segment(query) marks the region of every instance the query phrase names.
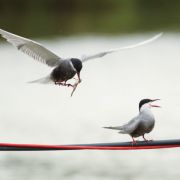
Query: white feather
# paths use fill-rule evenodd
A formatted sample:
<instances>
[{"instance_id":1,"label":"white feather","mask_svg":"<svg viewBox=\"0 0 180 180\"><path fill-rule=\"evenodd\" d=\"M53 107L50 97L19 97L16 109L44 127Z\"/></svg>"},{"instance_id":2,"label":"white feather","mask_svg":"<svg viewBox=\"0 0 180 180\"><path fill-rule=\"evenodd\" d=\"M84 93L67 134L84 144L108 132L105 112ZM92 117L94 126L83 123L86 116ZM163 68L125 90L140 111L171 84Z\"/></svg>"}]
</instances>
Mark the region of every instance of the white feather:
<instances>
[{"instance_id":1,"label":"white feather","mask_svg":"<svg viewBox=\"0 0 180 180\"><path fill-rule=\"evenodd\" d=\"M91 59L99 58L111 53L122 50L135 48L141 46L142 46L149 43L154 41L160 37L161 37L163 33L160 33L156 35L151 38L146 40L133 45L131 45L124 47L113 49L107 51L101 52L95 54L89 55L84 55L81 57L81 61L84 62L85 62Z\"/></svg>"},{"instance_id":2,"label":"white feather","mask_svg":"<svg viewBox=\"0 0 180 180\"><path fill-rule=\"evenodd\" d=\"M36 60L37 60L48 65L49 66L53 67L59 65L62 60L61 58L49 50L44 47L40 44L36 42L26 38L13 34L4 30L0 29L0 34L10 43L16 47L17 47L17 49L23 52Z\"/></svg>"}]
</instances>

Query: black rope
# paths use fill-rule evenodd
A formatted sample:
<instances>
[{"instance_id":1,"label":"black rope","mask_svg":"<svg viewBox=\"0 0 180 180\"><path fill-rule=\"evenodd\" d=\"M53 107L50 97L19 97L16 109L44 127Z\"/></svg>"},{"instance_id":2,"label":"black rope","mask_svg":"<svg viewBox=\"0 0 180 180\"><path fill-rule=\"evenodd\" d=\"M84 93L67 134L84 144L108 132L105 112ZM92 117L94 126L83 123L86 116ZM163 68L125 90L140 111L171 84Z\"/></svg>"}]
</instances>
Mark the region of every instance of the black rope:
<instances>
[{"instance_id":1,"label":"black rope","mask_svg":"<svg viewBox=\"0 0 180 180\"><path fill-rule=\"evenodd\" d=\"M102 143L82 144L78 144L60 145L51 145L31 144L24 144L4 143L0 143L0 151L46 151L65 150L90 150L129 150L146 149L150 149L169 148L180 147L180 139L176 139L172 140L165 140L147 141L149 142L143 141L137 141L137 144L132 144L132 142L120 142L106 143Z\"/></svg>"}]
</instances>

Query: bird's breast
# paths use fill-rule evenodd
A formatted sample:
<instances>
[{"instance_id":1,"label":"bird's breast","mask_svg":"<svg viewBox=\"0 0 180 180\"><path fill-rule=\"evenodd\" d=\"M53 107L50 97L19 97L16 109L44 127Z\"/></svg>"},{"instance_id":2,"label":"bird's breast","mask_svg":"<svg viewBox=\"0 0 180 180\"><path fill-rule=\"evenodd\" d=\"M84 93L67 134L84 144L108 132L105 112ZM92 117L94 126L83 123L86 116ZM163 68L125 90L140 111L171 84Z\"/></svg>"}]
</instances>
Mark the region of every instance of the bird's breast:
<instances>
[{"instance_id":1,"label":"bird's breast","mask_svg":"<svg viewBox=\"0 0 180 180\"><path fill-rule=\"evenodd\" d=\"M141 114L139 117L139 124L135 130L131 135L134 137L142 136L143 135L152 131L154 127L155 123L155 120L153 114L152 115L150 114Z\"/></svg>"},{"instance_id":2,"label":"bird's breast","mask_svg":"<svg viewBox=\"0 0 180 180\"><path fill-rule=\"evenodd\" d=\"M63 63L62 63L52 71L51 76L51 78L55 81L61 82L62 81L66 81L72 78L76 73L76 71L72 68L71 64L70 64L67 62Z\"/></svg>"}]
</instances>

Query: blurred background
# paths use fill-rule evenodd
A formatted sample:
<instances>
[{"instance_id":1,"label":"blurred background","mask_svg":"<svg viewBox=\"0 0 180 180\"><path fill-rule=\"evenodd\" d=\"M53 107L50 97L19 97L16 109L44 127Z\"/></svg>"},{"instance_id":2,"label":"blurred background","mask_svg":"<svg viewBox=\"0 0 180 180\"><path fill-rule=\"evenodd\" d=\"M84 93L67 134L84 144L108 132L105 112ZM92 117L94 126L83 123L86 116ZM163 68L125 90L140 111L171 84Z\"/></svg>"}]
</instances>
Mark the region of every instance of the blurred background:
<instances>
[{"instance_id":1,"label":"blurred background","mask_svg":"<svg viewBox=\"0 0 180 180\"><path fill-rule=\"evenodd\" d=\"M179 23L180 13L180 1L174 0L172 4L167 0L153 0L149 1L141 0L135 0L131 1L123 0L90 0L92 1L84 0L40 0L36 1L32 0L0 0L0 13L1 11L0 22L1 26L14 32L33 37L63 36L74 35L80 35L89 33L93 33L115 35L140 32L161 31L178 31L180 27Z\"/></svg>"},{"instance_id":2,"label":"blurred background","mask_svg":"<svg viewBox=\"0 0 180 180\"><path fill-rule=\"evenodd\" d=\"M0 28L28 38L32 38L62 57L77 57L82 54L87 54L124 46L134 44L147 39L160 32L164 32L163 36L153 43L134 49L118 52L96 60L85 63L81 74L82 82L77 89L72 98L70 97L71 89L52 85L28 84L27 82L47 75L52 70L43 64L36 62L27 56L19 52L2 38L0 40L0 142L54 144L67 144L109 142L132 141L128 135L121 135L114 131L103 129L102 126L120 125L125 123L138 114L138 102L144 98L158 98L163 99L157 103L163 108L152 110L156 118L156 124L154 130L147 135L147 139L179 139L180 111L180 63L179 59L180 45L180 1L156 0L149 1L145 0L61 0L0 0ZM112 180L139 180L162 179L167 180L178 179L180 175L179 168L180 163L179 149L165 149L163 150L129 151L89 151L25 152L1 152L0 159L0 179L11 180L56 180L60 178L71 180L93 179Z\"/></svg>"}]
</instances>

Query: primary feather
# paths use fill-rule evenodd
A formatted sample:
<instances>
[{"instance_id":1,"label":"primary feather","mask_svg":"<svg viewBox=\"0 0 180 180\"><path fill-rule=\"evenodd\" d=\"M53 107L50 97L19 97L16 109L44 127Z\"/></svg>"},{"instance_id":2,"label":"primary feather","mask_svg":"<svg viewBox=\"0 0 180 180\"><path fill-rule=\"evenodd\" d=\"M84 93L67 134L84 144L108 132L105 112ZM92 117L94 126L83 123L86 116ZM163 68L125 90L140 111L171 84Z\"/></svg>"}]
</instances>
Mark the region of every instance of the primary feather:
<instances>
[{"instance_id":1,"label":"primary feather","mask_svg":"<svg viewBox=\"0 0 180 180\"><path fill-rule=\"evenodd\" d=\"M104 127L104 128L116 130L120 130L119 134L120 133L125 134L130 134L136 129L139 124L139 119L136 117L134 118L128 122L128 123L121 126L116 126Z\"/></svg>"},{"instance_id":2,"label":"primary feather","mask_svg":"<svg viewBox=\"0 0 180 180\"><path fill-rule=\"evenodd\" d=\"M163 33L160 33L156 35L151 38L144 41L140 42L136 44L123 47L109 50L102 52L97 53L90 55L83 55L81 58L82 62L85 62L91 59L99 58L111 53L122 50L135 48L149 43L154 41L160 37L160 35L161 37Z\"/></svg>"},{"instance_id":3,"label":"primary feather","mask_svg":"<svg viewBox=\"0 0 180 180\"><path fill-rule=\"evenodd\" d=\"M44 47L40 44L36 42L26 38L16 35L12 33L10 33L4 30L0 29L0 34L10 43L16 47L17 47L17 49L23 52L36 60L37 60L48 65L49 66L53 67L59 65L62 60L61 58L49 50Z\"/></svg>"}]
</instances>

